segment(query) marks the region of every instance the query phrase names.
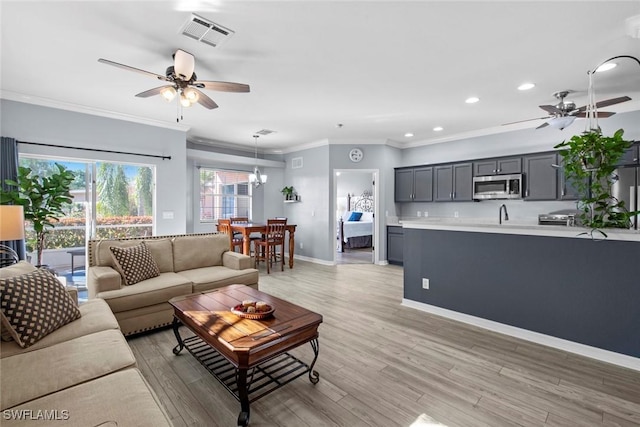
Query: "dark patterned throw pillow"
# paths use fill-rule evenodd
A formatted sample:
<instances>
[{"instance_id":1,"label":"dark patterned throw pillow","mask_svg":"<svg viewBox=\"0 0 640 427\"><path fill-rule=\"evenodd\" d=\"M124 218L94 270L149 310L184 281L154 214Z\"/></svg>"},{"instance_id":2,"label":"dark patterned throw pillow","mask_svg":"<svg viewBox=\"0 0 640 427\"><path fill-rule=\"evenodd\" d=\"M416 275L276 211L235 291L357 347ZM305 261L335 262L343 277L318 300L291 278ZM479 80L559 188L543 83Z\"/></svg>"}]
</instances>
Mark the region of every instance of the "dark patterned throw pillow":
<instances>
[{"instance_id":1,"label":"dark patterned throw pillow","mask_svg":"<svg viewBox=\"0 0 640 427\"><path fill-rule=\"evenodd\" d=\"M160 274L159 268L145 245L141 243L142 244L127 248L110 247L117 268L122 276L126 285L132 285L147 279L159 276Z\"/></svg>"},{"instance_id":2,"label":"dark patterned throw pillow","mask_svg":"<svg viewBox=\"0 0 640 427\"><path fill-rule=\"evenodd\" d=\"M81 317L79 309L64 287L53 274L45 270L36 271L13 277L0 279L0 300L2 323L19 345L24 348L28 347L57 329Z\"/></svg>"}]
</instances>

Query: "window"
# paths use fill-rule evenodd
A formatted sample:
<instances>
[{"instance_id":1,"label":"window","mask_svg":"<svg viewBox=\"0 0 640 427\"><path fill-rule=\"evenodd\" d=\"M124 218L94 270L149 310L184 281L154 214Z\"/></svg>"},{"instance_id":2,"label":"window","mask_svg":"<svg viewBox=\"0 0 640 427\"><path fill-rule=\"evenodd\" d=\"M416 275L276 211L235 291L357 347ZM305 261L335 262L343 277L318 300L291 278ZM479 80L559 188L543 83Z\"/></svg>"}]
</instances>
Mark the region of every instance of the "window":
<instances>
[{"instance_id":1,"label":"window","mask_svg":"<svg viewBox=\"0 0 640 427\"><path fill-rule=\"evenodd\" d=\"M249 184L249 172L240 171L220 170L205 168L200 168L199 172L200 188L200 222L212 222L219 218L242 217L250 217L251 207L251 187Z\"/></svg>"}]
</instances>

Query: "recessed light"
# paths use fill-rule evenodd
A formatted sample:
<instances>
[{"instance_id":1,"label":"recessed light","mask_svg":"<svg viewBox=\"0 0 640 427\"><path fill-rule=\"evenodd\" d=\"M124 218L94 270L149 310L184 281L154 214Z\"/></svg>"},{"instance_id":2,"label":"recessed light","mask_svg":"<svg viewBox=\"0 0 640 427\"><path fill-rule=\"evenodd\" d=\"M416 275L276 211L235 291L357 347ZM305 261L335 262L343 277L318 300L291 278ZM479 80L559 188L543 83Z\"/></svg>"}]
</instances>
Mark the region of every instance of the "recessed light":
<instances>
[{"instance_id":1,"label":"recessed light","mask_svg":"<svg viewBox=\"0 0 640 427\"><path fill-rule=\"evenodd\" d=\"M342 173L338 171L337 173L336 171L336 176L340 176L341 174Z\"/></svg>"},{"instance_id":2,"label":"recessed light","mask_svg":"<svg viewBox=\"0 0 640 427\"><path fill-rule=\"evenodd\" d=\"M606 63L604 64L603 64L596 69L596 72L601 72L608 71L616 67L617 65L617 63Z\"/></svg>"},{"instance_id":3,"label":"recessed light","mask_svg":"<svg viewBox=\"0 0 640 427\"><path fill-rule=\"evenodd\" d=\"M433 132L434 131L438 132L443 130L443 127L439 126L437 126L433 128Z\"/></svg>"},{"instance_id":4,"label":"recessed light","mask_svg":"<svg viewBox=\"0 0 640 427\"><path fill-rule=\"evenodd\" d=\"M470 97L466 99L465 102L469 104L477 103L479 100L479 98L477 97Z\"/></svg>"},{"instance_id":5,"label":"recessed light","mask_svg":"<svg viewBox=\"0 0 640 427\"><path fill-rule=\"evenodd\" d=\"M535 87L535 84L533 83L524 83L517 87L518 90L523 91L529 90Z\"/></svg>"},{"instance_id":6,"label":"recessed light","mask_svg":"<svg viewBox=\"0 0 640 427\"><path fill-rule=\"evenodd\" d=\"M409 132L407 133L406 134L405 132L404 137L410 138L414 136L414 134Z\"/></svg>"}]
</instances>

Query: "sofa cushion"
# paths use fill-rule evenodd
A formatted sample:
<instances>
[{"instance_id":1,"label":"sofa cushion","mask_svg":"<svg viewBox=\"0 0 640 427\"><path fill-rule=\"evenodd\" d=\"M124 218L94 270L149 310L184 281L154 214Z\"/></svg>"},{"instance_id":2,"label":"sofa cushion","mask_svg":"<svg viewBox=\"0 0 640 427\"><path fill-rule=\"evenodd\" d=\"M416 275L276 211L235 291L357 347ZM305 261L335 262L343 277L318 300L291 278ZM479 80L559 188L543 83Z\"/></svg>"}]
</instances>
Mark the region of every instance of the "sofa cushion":
<instances>
[{"instance_id":1,"label":"sofa cushion","mask_svg":"<svg viewBox=\"0 0 640 427\"><path fill-rule=\"evenodd\" d=\"M45 270L37 270L18 276L0 279L0 292L2 296L0 301L2 321L13 337L21 347L28 347L60 327L80 317L81 313L63 285L52 274Z\"/></svg>"},{"instance_id":2,"label":"sofa cushion","mask_svg":"<svg viewBox=\"0 0 640 427\"><path fill-rule=\"evenodd\" d=\"M151 239L143 241L144 245L148 248L161 273L166 272L174 272L173 253L173 247L171 239Z\"/></svg>"},{"instance_id":3,"label":"sofa cushion","mask_svg":"<svg viewBox=\"0 0 640 427\"><path fill-rule=\"evenodd\" d=\"M219 288L233 284L254 285L258 283L258 270L252 268L241 270L234 270L220 265L215 267L208 267L184 271L178 273L189 279L193 284L193 293Z\"/></svg>"},{"instance_id":4,"label":"sofa cushion","mask_svg":"<svg viewBox=\"0 0 640 427\"><path fill-rule=\"evenodd\" d=\"M11 409L18 411L33 411L34 414L44 409L57 410L57 415L68 418L53 424L66 427L111 426L159 427L172 425L154 393L137 369L132 368L114 373L17 406ZM21 420L16 417L2 422L3 427L49 425L53 423L36 422L27 418Z\"/></svg>"},{"instance_id":5,"label":"sofa cushion","mask_svg":"<svg viewBox=\"0 0 640 427\"><path fill-rule=\"evenodd\" d=\"M160 272L158 267L144 243L139 243L141 244L128 248L111 247L110 249L114 258L116 268L122 276L126 285L132 285L147 279L159 276Z\"/></svg>"},{"instance_id":6,"label":"sofa cushion","mask_svg":"<svg viewBox=\"0 0 640 427\"><path fill-rule=\"evenodd\" d=\"M135 367L135 358L122 333L117 330L107 330L83 336L42 349L10 357L0 359L0 369L2 373L0 381L3 392L0 398L2 410L103 376L126 368Z\"/></svg>"},{"instance_id":7,"label":"sofa cushion","mask_svg":"<svg viewBox=\"0 0 640 427\"><path fill-rule=\"evenodd\" d=\"M15 341L8 343L2 343L0 347L0 357L4 358L17 354L31 351L50 346L82 336L101 331L113 329L117 330L119 327L118 323L107 303L101 299L92 299L79 306L81 317L63 326L40 340L31 346L25 349L21 348Z\"/></svg>"},{"instance_id":8,"label":"sofa cushion","mask_svg":"<svg viewBox=\"0 0 640 427\"><path fill-rule=\"evenodd\" d=\"M191 293L192 284L186 277L173 273L161 273L160 276L145 280L133 286L125 286L120 289L107 291L98 293L96 297L104 299L107 302L114 313L130 310L142 307L150 306L166 302L175 296L183 295Z\"/></svg>"},{"instance_id":9,"label":"sofa cushion","mask_svg":"<svg viewBox=\"0 0 640 427\"><path fill-rule=\"evenodd\" d=\"M196 236L181 236L174 238L173 247L174 271L179 272L196 268L207 267L222 265L222 254L229 249L229 237L225 234L217 234L219 235Z\"/></svg>"}]
</instances>

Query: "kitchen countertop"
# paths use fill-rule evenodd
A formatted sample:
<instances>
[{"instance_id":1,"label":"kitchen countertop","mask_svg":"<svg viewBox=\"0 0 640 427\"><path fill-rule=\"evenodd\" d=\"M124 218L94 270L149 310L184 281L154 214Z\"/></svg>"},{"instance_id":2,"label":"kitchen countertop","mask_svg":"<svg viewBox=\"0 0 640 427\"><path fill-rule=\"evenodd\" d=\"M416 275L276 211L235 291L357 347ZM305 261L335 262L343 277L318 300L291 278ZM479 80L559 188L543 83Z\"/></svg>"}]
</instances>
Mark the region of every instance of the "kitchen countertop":
<instances>
[{"instance_id":1,"label":"kitchen countertop","mask_svg":"<svg viewBox=\"0 0 640 427\"><path fill-rule=\"evenodd\" d=\"M499 225L497 219L479 218L436 218L422 219L416 218L400 220L396 223L387 222L387 225L396 225L411 229L424 229L454 231L510 234L573 238L601 240L633 241L640 242L640 231L636 230L608 229L603 231L609 236L605 237L597 231L593 233L593 237L588 234L590 230L580 227L576 227L549 225L538 225L537 220L522 220L504 221Z\"/></svg>"}]
</instances>

